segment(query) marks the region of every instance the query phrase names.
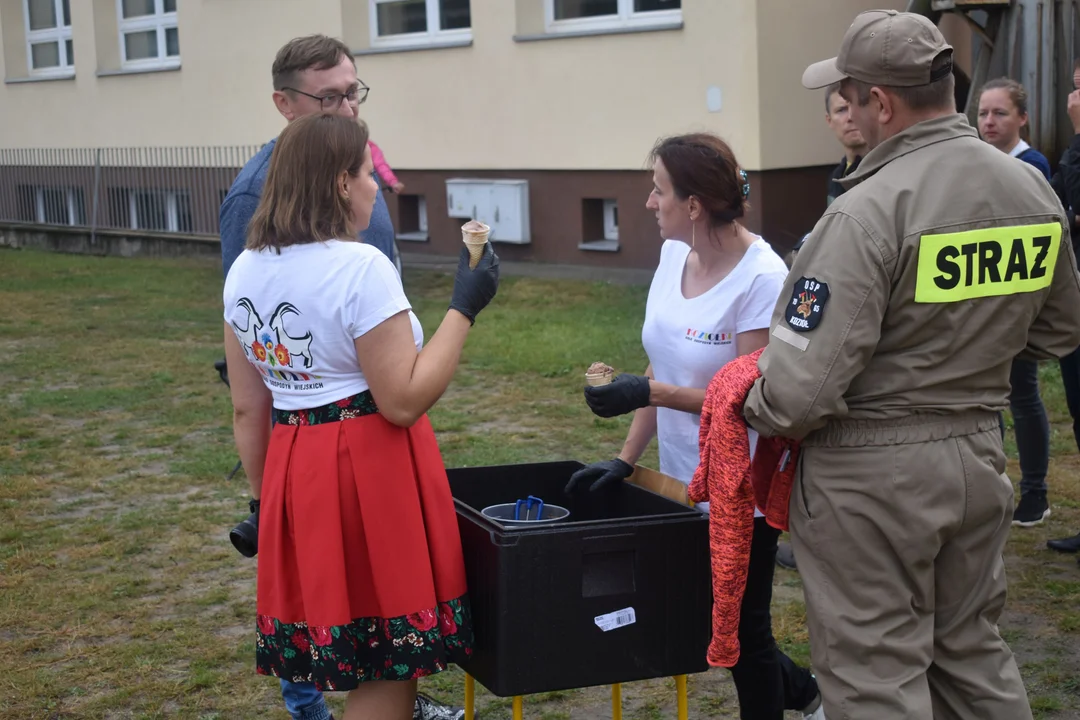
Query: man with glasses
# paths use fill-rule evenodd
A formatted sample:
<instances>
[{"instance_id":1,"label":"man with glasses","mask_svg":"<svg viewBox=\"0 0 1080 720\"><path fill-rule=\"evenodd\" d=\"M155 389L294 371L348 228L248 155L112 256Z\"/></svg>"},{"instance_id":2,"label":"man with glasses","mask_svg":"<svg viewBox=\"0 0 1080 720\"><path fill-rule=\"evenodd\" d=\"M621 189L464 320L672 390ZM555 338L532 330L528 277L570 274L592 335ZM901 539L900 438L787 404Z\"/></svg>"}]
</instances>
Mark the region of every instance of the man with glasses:
<instances>
[{"instance_id":1,"label":"man with glasses","mask_svg":"<svg viewBox=\"0 0 1080 720\"><path fill-rule=\"evenodd\" d=\"M357 119L359 105L365 101L369 90L358 78L354 61L348 47L340 41L323 35L312 35L292 40L279 50L272 67L273 99L278 110L287 121L318 113L330 113ZM241 170L225 198L220 211L220 228L223 270L225 277L246 244L247 228L259 202L275 140L271 140ZM294 720L333 720L322 695L312 683L281 679L281 688L286 707ZM369 227L361 235L361 240L381 249L401 271L394 244L394 229L381 190L377 196ZM418 694L414 711L414 720L463 720L463 708L441 706L426 695ZM257 531L259 488L253 488L249 522Z\"/></svg>"}]
</instances>

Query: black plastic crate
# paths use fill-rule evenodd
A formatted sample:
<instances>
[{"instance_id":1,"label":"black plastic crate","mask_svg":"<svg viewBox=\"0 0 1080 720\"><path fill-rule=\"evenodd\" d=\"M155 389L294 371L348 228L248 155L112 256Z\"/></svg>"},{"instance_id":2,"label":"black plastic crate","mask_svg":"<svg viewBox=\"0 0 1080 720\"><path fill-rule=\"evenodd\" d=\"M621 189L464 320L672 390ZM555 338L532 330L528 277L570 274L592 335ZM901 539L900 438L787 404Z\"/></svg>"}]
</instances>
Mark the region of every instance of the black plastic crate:
<instances>
[{"instance_id":1,"label":"black plastic crate","mask_svg":"<svg viewBox=\"0 0 1080 720\"><path fill-rule=\"evenodd\" d=\"M463 668L495 695L506 697L707 671L706 652L711 632L711 581L707 515L631 484L605 492L564 495L563 488L581 462L560 462L447 470L457 510L476 634L476 653ZM485 506L521 500L530 494L570 510L568 521L524 527L503 525L480 515ZM609 624L626 623L628 607L633 609L635 621L603 631L595 619L610 615Z\"/></svg>"}]
</instances>

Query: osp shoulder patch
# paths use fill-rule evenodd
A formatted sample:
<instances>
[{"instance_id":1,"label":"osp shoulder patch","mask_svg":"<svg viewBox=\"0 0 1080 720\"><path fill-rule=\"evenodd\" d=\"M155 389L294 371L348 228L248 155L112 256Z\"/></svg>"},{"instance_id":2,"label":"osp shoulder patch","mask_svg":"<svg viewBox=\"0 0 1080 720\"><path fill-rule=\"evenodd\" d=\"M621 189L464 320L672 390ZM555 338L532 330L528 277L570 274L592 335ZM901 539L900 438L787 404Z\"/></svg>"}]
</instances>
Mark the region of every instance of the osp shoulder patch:
<instances>
[{"instance_id":1,"label":"osp shoulder patch","mask_svg":"<svg viewBox=\"0 0 1080 720\"><path fill-rule=\"evenodd\" d=\"M800 277L793 287L791 298L786 308L785 317L788 324L792 329L798 332L808 332L816 328L822 318L830 293L827 283L820 281L815 278Z\"/></svg>"}]
</instances>

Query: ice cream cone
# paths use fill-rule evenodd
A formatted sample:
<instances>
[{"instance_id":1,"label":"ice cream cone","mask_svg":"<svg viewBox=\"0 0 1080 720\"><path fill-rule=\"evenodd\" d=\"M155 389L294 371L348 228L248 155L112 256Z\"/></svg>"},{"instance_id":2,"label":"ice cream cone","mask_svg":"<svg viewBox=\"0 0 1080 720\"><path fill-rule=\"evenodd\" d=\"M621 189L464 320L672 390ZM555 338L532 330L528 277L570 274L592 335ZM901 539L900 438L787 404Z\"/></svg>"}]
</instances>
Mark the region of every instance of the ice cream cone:
<instances>
[{"instance_id":1,"label":"ice cream cone","mask_svg":"<svg viewBox=\"0 0 1080 720\"><path fill-rule=\"evenodd\" d=\"M484 249L490 233L490 227L483 223L475 220L471 220L462 226L462 239L469 251L470 255L470 269L475 269L483 255Z\"/></svg>"},{"instance_id":2,"label":"ice cream cone","mask_svg":"<svg viewBox=\"0 0 1080 720\"><path fill-rule=\"evenodd\" d=\"M586 373L585 378L588 385L593 387L602 386L611 383L613 378L613 373L609 372L610 373L604 373L594 374Z\"/></svg>"},{"instance_id":3,"label":"ice cream cone","mask_svg":"<svg viewBox=\"0 0 1080 720\"><path fill-rule=\"evenodd\" d=\"M587 370L585 376L587 384L594 387L608 384L612 382L614 375L614 368L613 368L599 361L592 364Z\"/></svg>"}]
</instances>

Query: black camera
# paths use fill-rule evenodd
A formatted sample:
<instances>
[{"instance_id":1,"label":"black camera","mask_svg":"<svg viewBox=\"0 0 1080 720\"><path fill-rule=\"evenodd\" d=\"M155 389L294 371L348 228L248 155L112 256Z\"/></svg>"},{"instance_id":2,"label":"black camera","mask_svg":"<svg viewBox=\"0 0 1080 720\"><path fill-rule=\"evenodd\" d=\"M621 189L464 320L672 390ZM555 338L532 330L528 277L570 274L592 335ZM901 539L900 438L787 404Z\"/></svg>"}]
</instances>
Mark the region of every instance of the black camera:
<instances>
[{"instance_id":1,"label":"black camera","mask_svg":"<svg viewBox=\"0 0 1080 720\"><path fill-rule=\"evenodd\" d=\"M256 556L258 549L258 532L260 505L260 500L252 499L249 504L250 515L230 531L229 538L236 549L244 556L250 558Z\"/></svg>"}]
</instances>

